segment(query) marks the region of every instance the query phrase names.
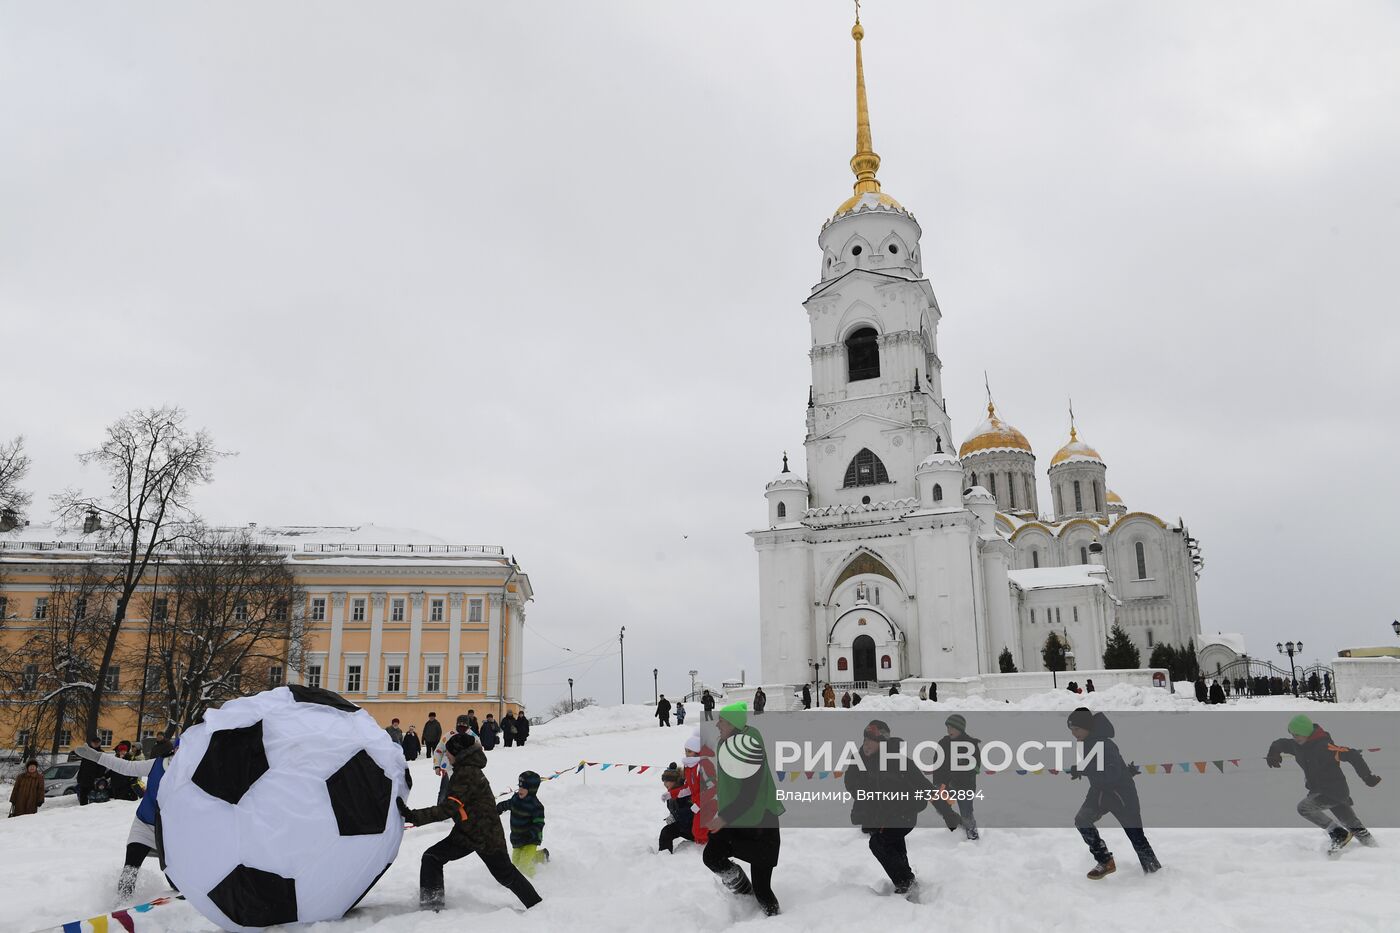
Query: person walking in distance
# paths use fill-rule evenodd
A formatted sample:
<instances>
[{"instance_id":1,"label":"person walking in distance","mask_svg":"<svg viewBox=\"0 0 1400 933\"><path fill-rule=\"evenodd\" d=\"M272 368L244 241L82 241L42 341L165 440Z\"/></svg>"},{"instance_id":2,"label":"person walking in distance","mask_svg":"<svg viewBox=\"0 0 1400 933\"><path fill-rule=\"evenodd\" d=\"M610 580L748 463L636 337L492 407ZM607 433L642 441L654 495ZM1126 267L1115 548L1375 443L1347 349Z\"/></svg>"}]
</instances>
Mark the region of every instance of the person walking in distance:
<instances>
[{"instance_id":1,"label":"person walking in distance","mask_svg":"<svg viewBox=\"0 0 1400 933\"><path fill-rule=\"evenodd\" d=\"M764 711L766 707L766 692L760 687L756 689L753 700L753 709L755 715L761 715Z\"/></svg>"},{"instance_id":2,"label":"person walking in distance","mask_svg":"<svg viewBox=\"0 0 1400 933\"><path fill-rule=\"evenodd\" d=\"M525 745L530 733L530 722L523 706L517 709L515 732L515 739L516 745L522 747Z\"/></svg>"},{"instance_id":3,"label":"person walking in distance","mask_svg":"<svg viewBox=\"0 0 1400 933\"><path fill-rule=\"evenodd\" d=\"M702 694L701 701L704 721L713 721L713 713L715 706L715 701L709 690L705 689Z\"/></svg>"},{"instance_id":4,"label":"person walking in distance","mask_svg":"<svg viewBox=\"0 0 1400 933\"><path fill-rule=\"evenodd\" d=\"M670 720L671 704L664 694L661 694L656 707L655 715L658 720L658 726L667 727L671 725Z\"/></svg>"},{"instance_id":5,"label":"person walking in distance","mask_svg":"<svg viewBox=\"0 0 1400 933\"><path fill-rule=\"evenodd\" d=\"M515 738L515 729L516 723L514 714L508 710L501 719L500 723L502 746L508 748L512 746Z\"/></svg>"},{"instance_id":6,"label":"person walking in distance","mask_svg":"<svg viewBox=\"0 0 1400 933\"><path fill-rule=\"evenodd\" d=\"M428 718L421 731L421 743L426 756L431 757L436 750L442 737L442 726L435 712L429 712Z\"/></svg>"}]
</instances>

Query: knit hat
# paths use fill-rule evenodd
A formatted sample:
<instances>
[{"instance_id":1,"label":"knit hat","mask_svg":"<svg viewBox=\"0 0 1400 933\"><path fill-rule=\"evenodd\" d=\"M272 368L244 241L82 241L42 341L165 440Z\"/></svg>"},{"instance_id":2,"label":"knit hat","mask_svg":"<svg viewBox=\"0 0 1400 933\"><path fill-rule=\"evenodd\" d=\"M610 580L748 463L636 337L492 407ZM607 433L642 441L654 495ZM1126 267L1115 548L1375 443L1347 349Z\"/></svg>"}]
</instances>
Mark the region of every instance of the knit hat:
<instances>
[{"instance_id":1,"label":"knit hat","mask_svg":"<svg viewBox=\"0 0 1400 933\"><path fill-rule=\"evenodd\" d=\"M684 743L684 747L685 751L695 754L699 753L703 747L703 739L697 729Z\"/></svg>"},{"instance_id":2,"label":"knit hat","mask_svg":"<svg viewBox=\"0 0 1400 933\"><path fill-rule=\"evenodd\" d=\"M538 789L541 783L541 777L537 772L526 770L519 775L519 786L532 791Z\"/></svg>"},{"instance_id":3,"label":"knit hat","mask_svg":"<svg viewBox=\"0 0 1400 933\"><path fill-rule=\"evenodd\" d=\"M477 736L469 732L459 732L449 738L445 746L446 753L454 759L460 755L478 746Z\"/></svg>"},{"instance_id":4,"label":"knit hat","mask_svg":"<svg viewBox=\"0 0 1400 933\"><path fill-rule=\"evenodd\" d=\"M676 762L672 762L662 771L661 780L664 782L676 783L678 784L683 782L683 773Z\"/></svg>"},{"instance_id":5,"label":"knit hat","mask_svg":"<svg viewBox=\"0 0 1400 933\"><path fill-rule=\"evenodd\" d=\"M746 727L748 709L747 704L741 701L722 707L719 714L721 719L728 722L736 728L742 730Z\"/></svg>"},{"instance_id":6,"label":"knit hat","mask_svg":"<svg viewBox=\"0 0 1400 933\"><path fill-rule=\"evenodd\" d=\"M1092 729L1093 718L1093 714L1087 707L1078 707L1067 716L1067 725L1072 728L1081 728L1087 730Z\"/></svg>"},{"instance_id":7,"label":"knit hat","mask_svg":"<svg viewBox=\"0 0 1400 933\"><path fill-rule=\"evenodd\" d=\"M1313 733L1315 726L1314 722L1305 714L1299 714L1290 719L1288 726L1288 732L1293 735L1303 737L1309 736Z\"/></svg>"},{"instance_id":8,"label":"knit hat","mask_svg":"<svg viewBox=\"0 0 1400 933\"><path fill-rule=\"evenodd\" d=\"M965 732L966 724L966 719L962 714L956 713L952 713L945 721L945 726L950 726L956 729L960 732Z\"/></svg>"}]
</instances>

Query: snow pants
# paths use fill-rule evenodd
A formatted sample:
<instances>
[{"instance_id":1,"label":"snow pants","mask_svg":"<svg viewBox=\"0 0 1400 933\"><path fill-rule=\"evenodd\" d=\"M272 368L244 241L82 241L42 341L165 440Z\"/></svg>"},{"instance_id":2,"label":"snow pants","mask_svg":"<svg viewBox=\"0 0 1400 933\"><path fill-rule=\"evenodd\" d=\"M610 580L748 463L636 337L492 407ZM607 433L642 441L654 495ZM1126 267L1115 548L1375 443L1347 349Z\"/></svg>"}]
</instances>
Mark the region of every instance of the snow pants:
<instances>
[{"instance_id":1,"label":"snow pants","mask_svg":"<svg viewBox=\"0 0 1400 933\"><path fill-rule=\"evenodd\" d=\"M757 900L765 907L778 904L771 885L773 871L778 861L780 846L780 831L776 828L726 828L710 833L702 855L703 863L737 893L746 893L745 889L750 887ZM743 870L731 860L731 856L749 862L751 878L744 878ZM736 881L743 879L740 884L731 883L731 879Z\"/></svg>"},{"instance_id":2,"label":"snow pants","mask_svg":"<svg viewBox=\"0 0 1400 933\"><path fill-rule=\"evenodd\" d=\"M1335 823L1354 833L1366 832L1366 829L1350 804L1340 802L1329 796L1316 793L1310 793L1297 804L1297 811L1303 818L1325 830L1330 830Z\"/></svg>"},{"instance_id":3,"label":"snow pants","mask_svg":"<svg viewBox=\"0 0 1400 933\"><path fill-rule=\"evenodd\" d=\"M869 831L869 848L892 882L897 886L903 885L913 880L914 874L908 862L906 838L913 828L890 828Z\"/></svg>"},{"instance_id":4,"label":"snow pants","mask_svg":"<svg viewBox=\"0 0 1400 933\"><path fill-rule=\"evenodd\" d=\"M476 853L498 883L512 891L528 909L542 900L531 883L511 861L510 857L505 850L478 850L468 844L459 842L450 835L425 851L420 866L420 887L426 900L433 896L440 904L444 887L444 867L447 863Z\"/></svg>"},{"instance_id":5,"label":"snow pants","mask_svg":"<svg viewBox=\"0 0 1400 933\"><path fill-rule=\"evenodd\" d=\"M1105 815L1112 815L1120 824L1132 844L1145 871L1153 871L1160 866L1143 830L1139 802L1135 786L1130 779L1112 787L1090 788L1083 804L1075 816L1074 823L1098 864L1103 864L1113 857L1094 824Z\"/></svg>"},{"instance_id":6,"label":"snow pants","mask_svg":"<svg viewBox=\"0 0 1400 933\"><path fill-rule=\"evenodd\" d=\"M694 842L695 838L693 832L693 817L691 820L670 822L664 825L660 833L658 845L658 851L672 852L674 842L678 839L685 839Z\"/></svg>"},{"instance_id":7,"label":"snow pants","mask_svg":"<svg viewBox=\"0 0 1400 933\"><path fill-rule=\"evenodd\" d=\"M502 732L502 741L503 747L512 747L515 737L513 732Z\"/></svg>"}]
</instances>

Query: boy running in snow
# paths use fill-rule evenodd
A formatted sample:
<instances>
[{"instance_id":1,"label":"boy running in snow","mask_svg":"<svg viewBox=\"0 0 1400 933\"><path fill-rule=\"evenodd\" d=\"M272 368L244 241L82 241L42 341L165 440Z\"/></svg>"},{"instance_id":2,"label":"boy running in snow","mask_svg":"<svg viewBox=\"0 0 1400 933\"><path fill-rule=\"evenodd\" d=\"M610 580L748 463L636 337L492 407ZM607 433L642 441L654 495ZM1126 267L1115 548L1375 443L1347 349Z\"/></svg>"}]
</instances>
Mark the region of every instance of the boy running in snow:
<instances>
[{"instance_id":1,"label":"boy running in snow","mask_svg":"<svg viewBox=\"0 0 1400 933\"><path fill-rule=\"evenodd\" d=\"M420 872L420 908L437 911L443 908L445 900L443 870L446 863L476 853L498 883L512 891L528 909L542 900L529 881L512 862L506 850L506 839L497 813L494 795L482 770L486 764L486 755L476 737L468 733L457 733L447 741L445 750L451 761L452 770L446 800L436 806L419 809L409 809L401 799L397 799L398 809L405 820L417 826L450 818L454 825L448 836L429 848L422 857Z\"/></svg>"},{"instance_id":2,"label":"boy running in snow","mask_svg":"<svg viewBox=\"0 0 1400 933\"><path fill-rule=\"evenodd\" d=\"M1271 744L1266 759L1269 768L1280 768L1283 754L1293 755L1304 774L1307 794L1297 805L1299 815L1326 831L1331 839L1329 856L1336 856L1354 838L1366 846L1377 846L1375 840L1353 810L1349 787L1339 763L1344 760L1351 764L1367 787L1375 787L1382 779L1372 773L1359 750L1335 745L1327 732L1304 714L1297 714L1288 723L1289 737L1278 739Z\"/></svg>"},{"instance_id":3,"label":"boy running in snow","mask_svg":"<svg viewBox=\"0 0 1400 933\"><path fill-rule=\"evenodd\" d=\"M542 847L545 818L543 805L537 794L541 781L540 775L532 770L520 773L517 791L508 799L497 804L497 813L510 812L510 843L512 847L512 862L526 877L533 877L536 863L548 861L548 850Z\"/></svg>"},{"instance_id":4,"label":"boy running in snow","mask_svg":"<svg viewBox=\"0 0 1400 933\"><path fill-rule=\"evenodd\" d=\"M692 806L691 793L685 783L684 774L676 762L671 762L663 772L661 778L665 791L663 798L668 810L668 818L660 833L657 850L669 853L673 853L673 844L676 839L685 839L695 841L693 827L695 814Z\"/></svg>"},{"instance_id":5,"label":"boy running in snow","mask_svg":"<svg viewBox=\"0 0 1400 933\"><path fill-rule=\"evenodd\" d=\"M718 769L718 813L711 821L709 838L703 853L704 864L737 896L753 894L766 915L779 914L779 904L771 888L772 873L779 859L780 841L779 817L786 809L779 801L763 738L748 722L748 707L740 701L720 709L718 728L720 740L716 755ZM751 879L730 857L750 862Z\"/></svg>"},{"instance_id":6,"label":"boy running in snow","mask_svg":"<svg viewBox=\"0 0 1400 933\"><path fill-rule=\"evenodd\" d=\"M941 791L945 791L957 806L966 838L975 841L979 836L974 816L973 805L976 792L976 777L980 770L980 740L966 734L966 718L961 713L953 713L945 721L946 735L938 740L943 753L942 766L933 774L933 782ZM970 769L953 767L954 751L966 753L963 757L971 757L975 763Z\"/></svg>"},{"instance_id":7,"label":"boy running in snow","mask_svg":"<svg viewBox=\"0 0 1400 933\"><path fill-rule=\"evenodd\" d=\"M1105 715L1080 706L1068 715L1067 724L1074 737L1083 745L1082 760L1101 747L1101 757L1096 766L1082 771L1073 765L1068 773L1073 781L1088 776L1090 786L1084 801L1073 821L1097 862L1087 874L1088 879L1099 880L1116 870L1116 863L1094 824L1106 814L1114 815L1132 843L1144 872L1150 874L1162 868L1143 831L1139 800L1133 779L1138 769L1125 763L1113 738L1115 730Z\"/></svg>"}]
</instances>

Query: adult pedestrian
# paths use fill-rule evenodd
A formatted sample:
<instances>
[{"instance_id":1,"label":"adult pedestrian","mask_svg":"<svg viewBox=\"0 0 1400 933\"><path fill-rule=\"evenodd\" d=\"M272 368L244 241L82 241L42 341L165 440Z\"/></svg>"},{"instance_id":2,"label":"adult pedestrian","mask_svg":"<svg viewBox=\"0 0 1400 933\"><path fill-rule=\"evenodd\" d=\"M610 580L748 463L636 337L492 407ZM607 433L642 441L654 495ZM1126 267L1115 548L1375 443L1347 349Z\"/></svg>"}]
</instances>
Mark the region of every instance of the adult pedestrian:
<instances>
[{"instance_id":1,"label":"adult pedestrian","mask_svg":"<svg viewBox=\"0 0 1400 933\"><path fill-rule=\"evenodd\" d=\"M530 722L523 705L517 709L515 740L517 745L523 747L525 744L530 732Z\"/></svg>"},{"instance_id":2,"label":"adult pedestrian","mask_svg":"<svg viewBox=\"0 0 1400 933\"><path fill-rule=\"evenodd\" d=\"M849 691L845 691L842 695L841 700L841 704L842 708L851 708L851 695Z\"/></svg>"},{"instance_id":3,"label":"adult pedestrian","mask_svg":"<svg viewBox=\"0 0 1400 933\"><path fill-rule=\"evenodd\" d=\"M1225 704L1226 700L1223 689L1219 681L1213 679L1209 691L1209 703L1217 705Z\"/></svg>"},{"instance_id":4,"label":"adult pedestrian","mask_svg":"<svg viewBox=\"0 0 1400 933\"><path fill-rule=\"evenodd\" d=\"M26 763L24 772L17 776L11 792L9 818L35 814L44 802L45 788L43 773L39 769L37 760L31 759Z\"/></svg>"},{"instance_id":5,"label":"adult pedestrian","mask_svg":"<svg viewBox=\"0 0 1400 933\"><path fill-rule=\"evenodd\" d=\"M1204 704L1209 702L1208 691L1208 687L1203 676L1198 676L1195 681L1194 686L1194 690L1196 701Z\"/></svg>"},{"instance_id":6,"label":"adult pedestrian","mask_svg":"<svg viewBox=\"0 0 1400 933\"><path fill-rule=\"evenodd\" d=\"M400 726L400 720L394 717L386 731L390 738L397 744L402 745L403 736L403 732Z\"/></svg>"},{"instance_id":7,"label":"adult pedestrian","mask_svg":"<svg viewBox=\"0 0 1400 933\"><path fill-rule=\"evenodd\" d=\"M822 690L822 695L823 707L828 708L835 708L836 704L836 698L834 689L829 682Z\"/></svg>"},{"instance_id":8,"label":"adult pedestrian","mask_svg":"<svg viewBox=\"0 0 1400 933\"><path fill-rule=\"evenodd\" d=\"M936 682L930 682L928 689L929 690L928 699L933 702L938 702L938 690Z\"/></svg>"},{"instance_id":9,"label":"adult pedestrian","mask_svg":"<svg viewBox=\"0 0 1400 933\"><path fill-rule=\"evenodd\" d=\"M469 709L466 715L468 731L479 735L480 729L480 722L473 709Z\"/></svg>"},{"instance_id":10,"label":"adult pedestrian","mask_svg":"<svg viewBox=\"0 0 1400 933\"><path fill-rule=\"evenodd\" d=\"M671 725L670 720L671 704L664 694L661 694L656 706L655 715L658 720L659 727L668 727Z\"/></svg>"},{"instance_id":11,"label":"adult pedestrian","mask_svg":"<svg viewBox=\"0 0 1400 933\"><path fill-rule=\"evenodd\" d=\"M753 710L756 715L761 715L764 711L766 707L766 692L760 687L756 689L753 700Z\"/></svg>"},{"instance_id":12,"label":"adult pedestrian","mask_svg":"<svg viewBox=\"0 0 1400 933\"><path fill-rule=\"evenodd\" d=\"M421 750L421 742L414 726L410 724L401 744L406 761L413 761L418 758Z\"/></svg>"},{"instance_id":13,"label":"adult pedestrian","mask_svg":"<svg viewBox=\"0 0 1400 933\"><path fill-rule=\"evenodd\" d=\"M86 806L93 797L93 790L99 780L104 780L108 770L98 763L101 756L101 745L95 740L91 740L84 746L75 749L75 753L82 759L76 777L76 793L80 806ZM84 748L97 753L89 756L83 754Z\"/></svg>"},{"instance_id":14,"label":"adult pedestrian","mask_svg":"<svg viewBox=\"0 0 1400 933\"><path fill-rule=\"evenodd\" d=\"M500 724L502 745L507 748L512 747L515 737L516 721L515 716L512 711L507 710L502 719Z\"/></svg>"},{"instance_id":15,"label":"adult pedestrian","mask_svg":"<svg viewBox=\"0 0 1400 933\"><path fill-rule=\"evenodd\" d=\"M704 721L712 721L715 704L714 698L709 690L705 689L702 694L701 701Z\"/></svg>"},{"instance_id":16,"label":"adult pedestrian","mask_svg":"<svg viewBox=\"0 0 1400 933\"><path fill-rule=\"evenodd\" d=\"M1091 678L1086 680L1085 691L1087 693L1091 693L1095 692L1095 687Z\"/></svg>"},{"instance_id":17,"label":"adult pedestrian","mask_svg":"<svg viewBox=\"0 0 1400 933\"><path fill-rule=\"evenodd\" d=\"M812 705L812 696L810 686L804 683L802 690L802 703L804 709L811 709Z\"/></svg>"},{"instance_id":18,"label":"adult pedestrian","mask_svg":"<svg viewBox=\"0 0 1400 933\"><path fill-rule=\"evenodd\" d=\"M425 754L431 757L436 750L442 736L442 724L437 718L435 712L429 712L428 718L421 731L421 741Z\"/></svg>"},{"instance_id":19,"label":"adult pedestrian","mask_svg":"<svg viewBox=\"0 0 1400 933\"><path fill-rule=\"evenodd\" d=\"M492 751L498 742L499 736L499 724L494 718L494 714L488 713L481 725L479 735L482 747L487 752Z\"/></svg>"}]
</instances>

